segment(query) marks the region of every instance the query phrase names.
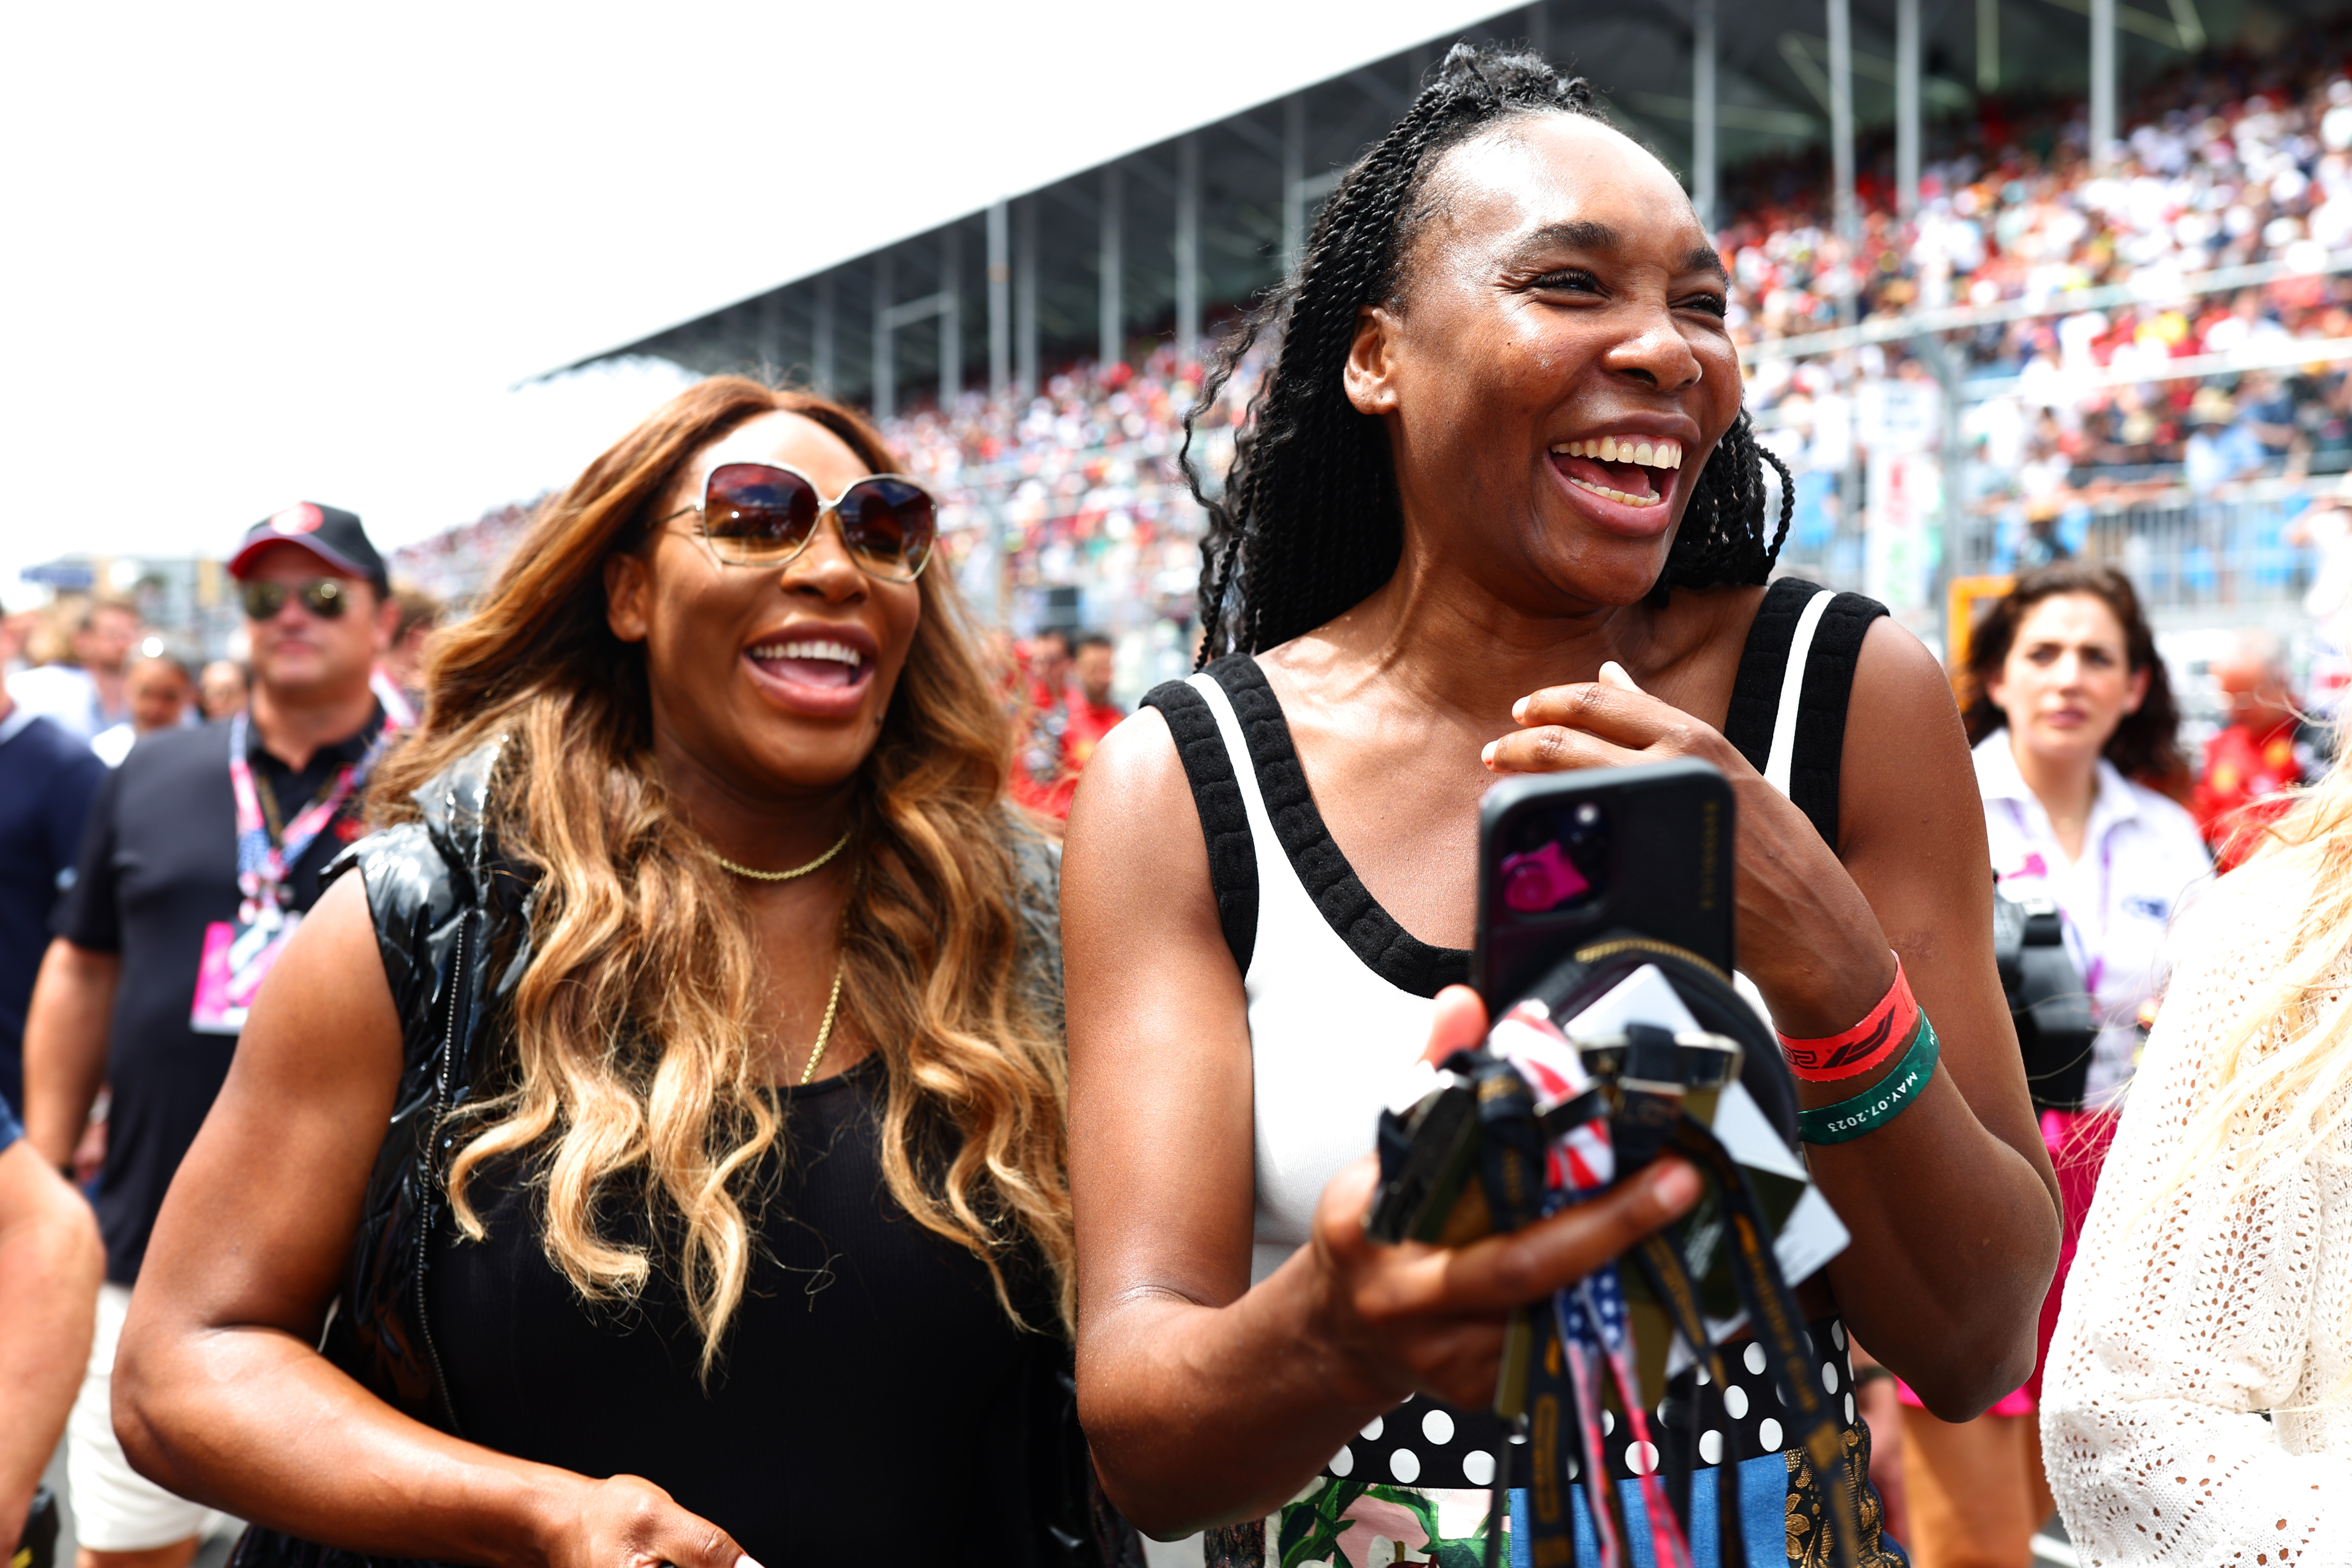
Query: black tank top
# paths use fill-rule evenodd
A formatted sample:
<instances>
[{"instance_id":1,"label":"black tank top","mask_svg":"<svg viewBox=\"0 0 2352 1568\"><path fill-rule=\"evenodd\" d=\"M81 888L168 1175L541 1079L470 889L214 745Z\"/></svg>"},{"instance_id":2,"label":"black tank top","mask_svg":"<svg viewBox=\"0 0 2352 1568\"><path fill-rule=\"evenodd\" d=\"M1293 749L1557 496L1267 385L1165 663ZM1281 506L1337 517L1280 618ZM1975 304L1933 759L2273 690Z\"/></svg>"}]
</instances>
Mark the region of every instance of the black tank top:
<instances>
[{"instance_id":1,"label":"black tank top","mask_svg":"<svg viewBox=\"0 0 2352 1568\"><path fill-rule=\"evenodd\" d=\"M444 1227L428 1275L430 1321L465 1438L593 1477L637 1474L730 1533L764 1568L849 1563L1021 1563L1032 1560L1025 1406L1040 1357L1060 1358L1058 1340L1014 1332L979 1260L910 1220L884 1187L877 1152L884 1064L873 1057L836 1078L776 1092L787 1120L784 1154L770 1157L758 1228L760 1255L707 1388L697 1375L700 1343L672 1273L660 1270L635 1304L584 1302L541 1251L538 1201L515 1161L477 1174L470 1191L488 1237L472 1244ZM633 1190L605 1206L611 1234L644 1240L646 1225ZM1050 1327L1051 1300L1021 1301L1024 1318ZM1034 1270L1019 1292L1038 1296Z\"/></svg>"}]
</instances>

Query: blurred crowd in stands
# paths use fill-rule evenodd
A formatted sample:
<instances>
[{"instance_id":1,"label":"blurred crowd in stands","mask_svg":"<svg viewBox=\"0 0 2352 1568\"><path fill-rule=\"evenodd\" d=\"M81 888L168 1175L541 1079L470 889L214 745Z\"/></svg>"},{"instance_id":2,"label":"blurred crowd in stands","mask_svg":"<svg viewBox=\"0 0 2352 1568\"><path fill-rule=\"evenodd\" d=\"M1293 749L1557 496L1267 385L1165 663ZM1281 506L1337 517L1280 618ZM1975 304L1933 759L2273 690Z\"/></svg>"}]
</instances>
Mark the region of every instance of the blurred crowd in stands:
<instances>
[{"instance_id":1,"label":"blurred crowd in stands","mask_svg":"<svg viewBox=\"0 0 2352 1568\"><path fill-rule=\"evenodd\" d=\"M1861 245L1849 250L1834 235L1818 159L1753 164L1734 175L1721 247L1736 285L1730 321L1749 359L1748 401L1763 437L1799 475L1790 564L1875 593L1927 632L1934 575L2022 570L2072 555L2116 556L2158 605L2275 602L2283 610L2352 562L2352 529L2315 477L2352 469L2352 34L2340 27L2294 47L2200 59L2127 102L2123 141L2095 160L2080 105L1986 102L1971 124L1940 126L1913 218L1897 217L1887 158L1865 151ZM1202 515L1176 464L1201 372L1164 346L1139 364L1069 365L1028 396L967 392L949 406L917 407L885 423L910 471L937 486L943 502L943 557L978 609L1023 651L1042 635L1107 634L1123 700L1187 666ZM530 518L524 501L394 553L395 574L452 601L476 593ZM1194 465L1213 495L1261 369L1254 354L1193 432ZM1894 490L1909 486L1950 524L1895 569L1865 545ZM1791 354L1770 344L1859 322L1877 340L1840 354ZM1956 390L1951 428L1919 435L1889 467L1885 409L1912 403L1914 423L1940 422ZM1887 329L1907 314L1940 308L1979 313L1932 346ZM2207 287L2202 274L2254 268Z\"/></svg>"},{"instance_id":2,"label":"blurred crowd in stands","mask_svg":"<svg viewBox=\"0 0 2352 1568\"><path fill-rule=\"evenodd\" d=\"M1888 181L1863 181L1863 240L1850 252L1822 214L1818 178L1801 198L1774 199L1786 171L1752 176L1765 190L1718 236L1738 284L1733 329L1746 345L1835 329L1845 299L1864 324L1952 307L2026 318L1982 322L1947 340L1959 351L1945 373L1977 384L1963 433L1990 481L1972 500L2042 502L2069 491L2184 487L2203 498L2256 476L2337 472L2352 465L2352 281L2341 271L2352 248L2352 92L2342 37L2318 48L2200 64L2140 96L2113 158L2094 162L2080 109L2067 105L2012 122L1990 106L1965 147L1923 172L1916 218L1898 220ZM1848 375L1923 379L1934 371L1894 342L1862 347L1852 370L1825 359L1759 358L1748 398L1784 455L1844 465L1847 437L1837 399ZM2070 294L2122 285L2130 301L2068 310ZM2244 287L2199 288L2199 274L2268 266ZM2310 342L2307 360L2283 345Z\"/></svg>"}]
</instances>

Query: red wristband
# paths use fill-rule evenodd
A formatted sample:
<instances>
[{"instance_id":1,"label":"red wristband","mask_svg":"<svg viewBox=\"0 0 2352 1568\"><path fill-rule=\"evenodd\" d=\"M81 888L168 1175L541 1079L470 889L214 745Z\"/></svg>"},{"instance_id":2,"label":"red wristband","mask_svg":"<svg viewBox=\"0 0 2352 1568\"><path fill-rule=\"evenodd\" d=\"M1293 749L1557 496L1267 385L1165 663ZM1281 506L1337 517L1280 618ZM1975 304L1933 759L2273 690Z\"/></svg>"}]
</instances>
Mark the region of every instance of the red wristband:
<instances>
[{"instance_id":1,"label":"red wristband","mask_svg":"<svg viewBox=\"0 0 2352 1568\"><path fill-rule=\"evenodd\" d=\"M1822 1082L1855 1076L1881 1064L1910 1038L1920 1013L1897 956L1897 973L1888 994L1859 1023L1834 1036L1814 1039L1794 1039L1782 1034L1778 1036L1791 1071L1800 1079Z\"/></svg>"}]
</instances>

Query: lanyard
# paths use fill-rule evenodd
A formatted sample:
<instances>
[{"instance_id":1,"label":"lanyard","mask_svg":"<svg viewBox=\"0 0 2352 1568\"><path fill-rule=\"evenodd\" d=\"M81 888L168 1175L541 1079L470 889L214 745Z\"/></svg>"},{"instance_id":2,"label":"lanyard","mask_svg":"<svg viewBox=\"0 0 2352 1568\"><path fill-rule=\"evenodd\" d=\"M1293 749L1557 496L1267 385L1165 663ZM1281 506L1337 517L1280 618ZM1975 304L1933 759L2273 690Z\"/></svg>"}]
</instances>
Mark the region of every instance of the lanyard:
<instances>
[{"instance_id":1,"label":"lanyard","mask_svg":"<svg viewBox=\"0 0 2352 1568\"><path fill-rule=\"evenodd\" d=\"M1770 1228L1747 1175L1712 1132L1685 1111L1674 1075L1676 1042L1664 1031L1635 1025L1617 1082L1619 1104L1612 1115L1598 1103L1574 1047L1548 1020L1516 1009L1489 1037L1490 1061L1477 1069L1482 1182L1496 1228L1505 1231L1603 1191L1618 1166L1636 1166L1671 1147L1707 1175L1732 1280L1769 1367L1795 1445L1831 1508L1833 1562L1851 1565L1859 1531L1853 1478L1847 1474L1840 1424L1818 1378L1795 1299L1771 1251ZM1538 1319L1540 1343L1529 1385L1532 1542L1536 1562L1573 1560L1559 1482L1570 1438L1580 1448L1600 1563L1606 1568L1644 1560L1656 1568L1689 1568L1692 1552L1661 1479L1617 1266L1608 1263L1554 1297L1553 1312ZM1654 1236L1630 1255L1652 1295L1718 1386L1724 1376L1684 1257L1664 1236ZM1649 1538L1637 1545L1623 1539L1624 1516L1607 1481L1601 1427L1604 1382L1615 1382L1625 1420L1616 1436L1644 1457L1634 1469ZM1566 1147L1572 1135L1607 1140L1601 1161Z\"/></svg>"},{"instance_id":2,"label":"lanyard","mask_svg":"<svg viewBox=\"0 0 2352 1568\"><path fill-rule=\"evenodd\" d=\"M2113 824L2100 836L2099 925L2095 941L2089 936L2064 900L2056 900L2067 932L2083 965L2084 988L2095 1005L2105 962L2105 945L2112 920ZM2032 836L2024 813L2015 797L2004 800L2021 835L2031 841Z\"/></svg>"},{"instance_id":3,"label":"lanyard","mask_svg":"<svg viewBox=\"0 0 2352 1568\"><path fill-rule=\"evenodd\" d=\"M387 728L412 728L418 721L415 708L405 694L383 668L379 667L372 674L370 685L385 713Z\"/></svg>"},{"instance_id":4,"label":"lanyard","mask_svg":"<svg viewBox=\"0 0 2352 1568\"><path fill-rule=\"evenodd\" d=\"M365 783L397 726L390 714L360 761L345 766L325 790L276 832L266 810L247 758L250 719L241 711L231 720L229 769L236 808L238 884L243 900L239 919L248 925L272 919L280 912L290 867L297 864L317 837Z\"/></svg>"}]
</instances>

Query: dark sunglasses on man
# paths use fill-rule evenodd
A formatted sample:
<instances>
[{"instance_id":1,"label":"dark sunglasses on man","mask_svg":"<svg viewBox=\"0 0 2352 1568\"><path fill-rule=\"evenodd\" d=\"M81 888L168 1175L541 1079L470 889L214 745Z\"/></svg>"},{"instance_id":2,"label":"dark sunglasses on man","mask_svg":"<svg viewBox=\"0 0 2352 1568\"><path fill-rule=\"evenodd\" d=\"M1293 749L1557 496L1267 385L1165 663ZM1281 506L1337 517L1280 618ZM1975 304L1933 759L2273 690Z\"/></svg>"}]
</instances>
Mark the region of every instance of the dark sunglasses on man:
<instances>
[{"instance_id":1,"label":"dark sunglasses on man","mask_svg":"<svg viewBox=\"0 0 2352 1568\"><path fill-rule=\"evenodd\" d=\"M872 475L856 481L836 497L824 499L814 479L787 465L730 462L715 467L707 479L704 500L658 520L661 525L690 513L700 514L699 536L714 559L723 565L773 567L789 563L807 548L825 515L833 515L851 559L868 575L889 581L912 581L920 574L937 538L937 508L933 497L916 480L896 474Z\"/></svg>"},{"instance_id":2,"label":"dark sunglasses on man","mask_svg":"<svg viewBox=\"0 0 2352 1568\"><path fill-rule=\"evenodd\" d=\"M350 602L343 582L332 577L321 577L296 584L264 579L250 580L240 585L244 608L249 619L267 622L279 613L289 598L297 598L310 613L325 620L340 619Z\"/></svg>"}]
</instances>

